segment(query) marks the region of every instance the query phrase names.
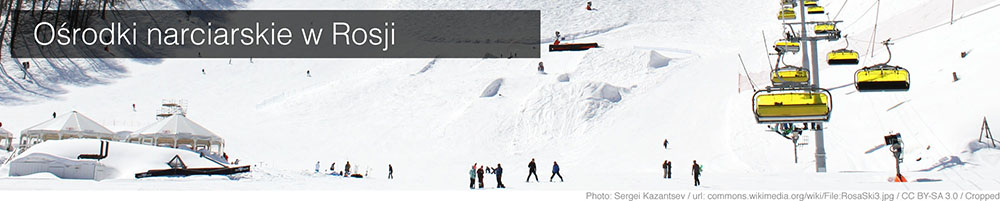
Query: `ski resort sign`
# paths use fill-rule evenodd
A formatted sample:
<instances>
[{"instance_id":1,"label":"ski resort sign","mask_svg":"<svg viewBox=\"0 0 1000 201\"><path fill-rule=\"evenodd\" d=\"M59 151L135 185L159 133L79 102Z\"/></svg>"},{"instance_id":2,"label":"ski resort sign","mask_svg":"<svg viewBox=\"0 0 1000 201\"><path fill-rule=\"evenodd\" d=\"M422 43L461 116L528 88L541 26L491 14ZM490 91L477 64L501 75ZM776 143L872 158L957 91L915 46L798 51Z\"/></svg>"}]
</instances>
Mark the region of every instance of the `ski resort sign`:
<instances>
[{"instance_id":1,"label":"ski resort sign","mask_svg":"<svg viewBox=\"0 0 1000 201\"><path fill-rule=\"evenodd\" d=\"M309 10L302 11L280 10L216 11L199 10L147 11L21 11L13 32L12 55L19 58L496 58L501 57L540 58L539 40L540 12L536 10L494 11L443 11L439 10L403 11L331 11Z\"/></svg>"}]
</instances>

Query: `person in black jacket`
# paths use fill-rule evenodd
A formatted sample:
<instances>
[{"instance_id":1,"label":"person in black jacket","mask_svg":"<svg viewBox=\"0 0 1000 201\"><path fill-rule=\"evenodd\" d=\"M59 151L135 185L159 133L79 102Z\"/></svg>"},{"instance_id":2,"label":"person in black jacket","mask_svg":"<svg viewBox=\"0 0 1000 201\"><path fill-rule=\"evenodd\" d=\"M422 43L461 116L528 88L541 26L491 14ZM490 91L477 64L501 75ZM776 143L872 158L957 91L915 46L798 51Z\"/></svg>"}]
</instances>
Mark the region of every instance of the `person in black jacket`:
<instances>
[{"instance_id":1,"label":"person in black jacket","mask_svg":"<svg viewBox=\"0 0 1000 201\"><path fill-rule=\"evenodd\" d=\"M503 170L500 163L498 163L497 167L493 169L494 174L496 175L497 187L498 188L505 188L505 186L502 182L502 174Z\"/></svg>"},{"instance_id":2,"label":"person in black jacket","mask_svg":"<svg viewBox=\"0 0 1000 201\"><path fill-rule=\"evenodd\" d=\"M393 179L393 169L391 164L389 164L389 168L388 179Z\"/></svg>"},{"instance_id":3,"label":"person in black jacket","mask_svg":"<svg viewBox=\"0 0 1000 201\"><path fill-rule=\"evenodd\" d=\"M476 174L477 173L479 184L478 188L482 189L483 187L484 189L484 173L485 173L483 168L482 166L477 170Z\"/></svg>"},{"instance_id":4,"label":"person in black jacket","mask_svg":"<svg viewBox=\"0 0 1000 201\"><path fill-rule=\"evenodd\" d=\"M535 160L533 157L531 161L528 165L529 170L529 174L526 180L526 182L529 182L532 175L535 175L536 181L537 183L538 181L538 177L536 171L536 167Z\"/></svg>"},{"instance_id":5,"label":"person in black jacket","mask_svg":"<svg viewBox=\"0 0 1000 201\"><path fill-rule=\"evenodd\" d=\"M697 163L695 159L693 162L692 170L692 174L694 177L694 186L698 186L700 185L700 181L699 179L701 172L701 168Z\"/></svg>"},{"instance_id":6,"label":"person in black jacket","mask_svg":"<svg viewBox=\"0 0 1000 201\"><path fill-rule=\"evenodd\" d=\"M666 159L662 166L664 169L665 173L664 178L671 178L671 170L672 166L670 161Z\"/></svg>"}]
</instances>

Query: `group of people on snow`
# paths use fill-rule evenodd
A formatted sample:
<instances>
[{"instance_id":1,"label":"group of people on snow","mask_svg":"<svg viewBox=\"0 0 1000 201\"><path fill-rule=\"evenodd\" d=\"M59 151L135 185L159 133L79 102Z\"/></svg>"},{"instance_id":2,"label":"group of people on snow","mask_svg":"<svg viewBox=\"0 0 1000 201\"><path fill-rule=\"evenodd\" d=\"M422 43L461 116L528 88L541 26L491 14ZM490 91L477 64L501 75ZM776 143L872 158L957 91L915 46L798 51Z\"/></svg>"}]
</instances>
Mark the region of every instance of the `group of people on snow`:
<instances>
[{"instance_id":1,"label":"group of people on snow","mask_svg":"<svg viewBox=\"0 0 1000 201\"><path fill-rule=\"evenodd\" d=\"M484 178L487 173L495 175L497 184L496 188L506 188L502 181L503 168L499 162L496 167L491 167L479 166L477 162L472 167L469 172L470 180L470 189L476 189L476 182L478 178L478 188L482 189L485 187Z\"/></svg>"}]
</instances>

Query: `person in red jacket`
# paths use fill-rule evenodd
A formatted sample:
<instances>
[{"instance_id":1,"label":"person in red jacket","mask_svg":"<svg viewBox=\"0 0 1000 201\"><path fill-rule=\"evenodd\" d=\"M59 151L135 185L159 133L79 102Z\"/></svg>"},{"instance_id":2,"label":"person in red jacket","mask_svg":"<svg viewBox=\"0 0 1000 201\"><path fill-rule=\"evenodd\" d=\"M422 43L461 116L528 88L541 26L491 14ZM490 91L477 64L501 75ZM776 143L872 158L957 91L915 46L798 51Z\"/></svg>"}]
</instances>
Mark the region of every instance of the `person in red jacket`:
<instances>
[{"instance_id":1,"label":"person in red jacket","mask_svg":"<svg viewBox=\"0 0 1000 201\"><path fill-rule=\"evenodd\" d=\"M587 3L586 10L592 10L591 6L592 4L589 0Z\"/></svg>"}]
</instances>

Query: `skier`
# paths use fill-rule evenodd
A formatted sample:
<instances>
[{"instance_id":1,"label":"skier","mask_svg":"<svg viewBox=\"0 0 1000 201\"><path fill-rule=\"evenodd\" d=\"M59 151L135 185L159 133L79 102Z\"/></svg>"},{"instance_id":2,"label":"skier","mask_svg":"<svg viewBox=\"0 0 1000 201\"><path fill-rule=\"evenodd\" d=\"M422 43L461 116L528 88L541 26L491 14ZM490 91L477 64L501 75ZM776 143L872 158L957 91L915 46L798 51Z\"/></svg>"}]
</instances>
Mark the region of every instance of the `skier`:
<instances>
[{"instance_id":1,"label":"skier","mask_svg":"<svg viewBox=\"0 0 1000 201\"><path fill-rule=\"evenodd\" d=\"M476 173L476 165L478 164L474 164L469 172L470 180L470 189L475 189Z\"/></svg>"},{"instance_id":2,"label":"skier","mask_svg":"<svg viewBox=\"0 0 1000 201\"><path fill-rule=\"evenodd\" d=\"M476 172L476 173L478 177L479 182L479 186L477 186L481 189L484 188L484 170L482 166L480 166L480 167Z\"/></svg>"},{"instance_id":3,"label":"skier","mask_svg":"<svg viewBox=\"0 0 1000 201\"><path fill-rule=\"evenodd\" d=\"M701 168L699 164L697 164L696 160L693 160L692 173L692 174L694 177L694 186L698 186L700 185L700 181L699 178L701 174Z\"/></svg>"},{"instance_id":4,"label":"skier","mask_svg":"<svg viewBox=\"0 0 1000 201\"><path fill-rule=\"evenodd\" d=\"M672 166L670 161L666 159L662 166L664 169L665 173L664 178L671 178L671 170Z\"/></svg>"},{"instance_id":5,"label":"skier","mask_svg":"<svg viewBox=\"0 0 1000 201\"><path fill-rule=\"evenodd\" d=\"M347 161L345 166L344 173L345 176L351 175L351 171L350 169L351 165L350 165L349 161Z\"/></svg>"},{"instance_id":6,"label":"skier","mask_svg":"<svg viewBox=\"0 0 1000 201\"><path fill-rule=\"evenodd\" d=\"M528 183L532 175L535 175L536 181L537 183L538 181L538 177L536 171L536 167L535 160L533 157L531 161L528 165L529 170L529 174L526 180Z\"/></svg>"},{"instance_id":7,"label":"skier","mask_svg":"<svg viewBox=\"0 0 1000 201\"><path fill-rule=\"evenodd\" d=\"M203 74L204 76L206 74L205 69L201 69L201 71Z\"/></svg>"},{"instance_id":8,"label":"skier","mask_svg":"<svg viewBox=\"0 0 1000 201\"><path fill-rule=\"evenodd\" d=\"M494 174L495 172L497 184L497 188L505 188L505 186L502 182L502 176L503 168L502 168L500 163L498 163L497 167L493 169Z\"/></svg>"},{"instance_id":9,"label":"skier","mask_svg":"<svg viewBox=\"0 0 1000 201\"><path fill-rule=\"evenodd\" d=\"M539 62L538 65L537 70L539 71L537 72L544 73L544 69L543 62Z\"/></svg>"},{"instance_id":10,"label":"skier","mask_svg":"<svg viewBox=\"0 0 1000 201\"><path fill-rule=\"evenodd\" d=\"M22 67L23 73L24 71L23 78L21 79L26 79L28 72L29 66L30 68L30 63L28 62L24 62L22 63ZM964 59L964 56L963 57Z\"/></svg>"},{"instance_id":11,"label":"skier","mask_svg":"<svg viewBox=\"0 0 1000 201\"><path fill-rule=\"evenodd\" d=\"M667 149L668 147L669 142L668 141L666 138L663 143L664 148Z\"/></svg>"},{"instance_id":12,"label":"skier","mask_svg":"<svg viewBox=\"0 0 1000 201\"><path fill-rule=\"evenodd\" d=\"M316 165L315 166L315 172L318 173L319 171L320 165L320 161L317 161Z\"/></svg>"},{"instance_id":13,"label":"skier","mask_svg":"<svg viewBox=\"0 0 1000 201\"><path fill-rule=\"evenodd\" d=\"M56 116L56 112L53 112L52 116L54 117L52 118L56 118L57 114Z\"/></svg>"},{"instance_id":14,"label":"skier","mask_svg":"<svg viewBox=\"0 0 1000 201\"><path fill-rule=\"evenodd\" d=\"M559 172L559 165L555 162L557 161L553 161L552 174L552 176L550 176L550 182L552 182L552 179L556 176L558 175L560 178L561 182L563 182L563 178Z\"/></svg>"},{"instance_id":15,"label":"skier","mask_svg":"<svg viewBox=\"0 0 1000 201\"><path fill-rule=\"evenodd\" d=\"M587 3L586 10L592 10L591 6L592 4L589 0Z\"/></svg>"},{"instance_id":16,"label":"skier","mask_svg":"<svg viewBox=\"0 0 1000 201\"><path fill-rule=\"evenodd\" d=\"M307 70L306 74L307 72L307 77L311 77L310 70Z\"/></svg>"},{"instance_id":17,"label":"skier","mask_svg":"<svg viewBox=\"0 0 1000 201\"><path fill-rule=\"evenodd\" d=\"M389 164L389 170L388 179L393 179L393 169L391 164Z\"/></svg>"}]
</instances>

